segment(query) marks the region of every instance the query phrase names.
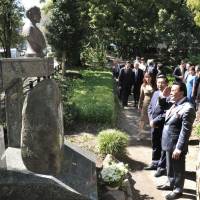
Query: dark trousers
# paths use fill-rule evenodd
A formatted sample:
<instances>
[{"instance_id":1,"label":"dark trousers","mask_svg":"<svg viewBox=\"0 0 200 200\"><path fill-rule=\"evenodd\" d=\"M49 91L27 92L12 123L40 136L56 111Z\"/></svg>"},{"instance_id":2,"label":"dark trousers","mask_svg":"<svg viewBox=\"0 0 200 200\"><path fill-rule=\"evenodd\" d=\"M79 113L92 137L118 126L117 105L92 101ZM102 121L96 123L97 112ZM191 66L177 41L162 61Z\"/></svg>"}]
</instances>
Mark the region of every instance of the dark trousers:
<instances>
[{"instance_id":1,"label":"dark trousers","mask_svg":"<svg viewBox=\"0 0 200 200\"><path fill-rule=\"evenodd\" d=\"M122 104L123 106L127 106L128 104L128 99L130 92L130 88L122 88L121 95Z\"/></svg>"},{"instance_id":2,"label":"dark trousers","mask_svg":"<svg viewBox=\"0 0 200 200\"><path fill-rule=\"evenodd\" d=\"M162 133L162 129L154 128L156 129L152 129L152 161L153 165L154 165L161 168L165 168L166 166L166 155L164 151L162 151L161 143Z\"/></svg>"},{"instance_id":3,"label":"dark trousers","mask_svg":"<svg viewBox=\"0 0 200 200\"><path fill-rule=\"evenodd\" d=\"M176 160L172 159L172 152L167 151L166 154L167 171L167 175L169 180L169 182L171 186L174 186L174 190L177 192L182 192L183 190L184 183L185 177L185 155L186 154L182 153L179 160Z\"/></svg>"},{"instance_id":4,"label":"dark trousers","mask_svg":"<svg viewBox=\"0 0 200 200\"><path fill-rule=\"evenodd\" d=\"M134 86L133 93L134 100L135 104L137 104L139 100L140 94L140 87L138 86Z\"/></svg>"}]
</instances>

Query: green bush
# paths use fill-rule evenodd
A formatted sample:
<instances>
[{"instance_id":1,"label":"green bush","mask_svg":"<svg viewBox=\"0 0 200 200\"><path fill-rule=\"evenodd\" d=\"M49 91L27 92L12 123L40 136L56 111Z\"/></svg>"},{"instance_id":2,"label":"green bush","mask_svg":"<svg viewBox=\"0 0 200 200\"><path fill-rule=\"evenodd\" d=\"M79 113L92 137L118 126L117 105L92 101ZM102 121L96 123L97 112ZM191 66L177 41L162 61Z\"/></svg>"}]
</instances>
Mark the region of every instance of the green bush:
<instances>
[{"instance_id":1,"label":"green bush","mask_svg":"<svg viewBox=\"0 0 200 200\"><path fill-rule=\"evenodd\" d=\"M99 66L103 67L105 66L107 61L106 58L106 48L105 50L104 44L97 39L94 47L90 46L88 46L84 47L82 52L81 54L81 58L85 65L94 66Z\"/></svg>"},{"instance_id":2,"label":"green bush","mask_svg":"<svg viewBox=\"0 0 200 200\"><path fill-rule=\"evenodd\" d=\"M126 154L126 148L128 144L128 135L125 133L118 130L112 129L106 129L108 130L104 130L99 133L97 139L98 143L98 147L100 154L104 155L109 154L113 155L115 157L119 157Z\"/></svg>"},{"instance_id":3,"label":"green bush","mask_svg":"<svg viewBox=\"0 0 200 200\"><path fill-rule=\"evenodd\" d=\"M73 81L71 78L62 77L62 75L58 74L54 77L57 82L58 82L62 97L63 109L63 120L65 131L68 127L72 126L76 118L77 118L78 112L74 103L70 101L70 99L73 93L74 88Z\"/></svg>"}]
</instances>

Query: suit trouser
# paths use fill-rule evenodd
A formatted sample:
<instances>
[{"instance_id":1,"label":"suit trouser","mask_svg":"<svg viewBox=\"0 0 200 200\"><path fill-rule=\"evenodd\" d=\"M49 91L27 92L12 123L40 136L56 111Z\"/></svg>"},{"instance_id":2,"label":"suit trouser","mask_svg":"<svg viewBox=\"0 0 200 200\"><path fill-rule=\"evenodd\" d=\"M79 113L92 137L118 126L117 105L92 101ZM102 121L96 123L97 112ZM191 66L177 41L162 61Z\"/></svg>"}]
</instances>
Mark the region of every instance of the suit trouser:
<instances>
[{"instance_id":1,"label":"suit trouser","mask_svg":"<svg viewBox=\"0 0 200 200\"><path fill-rule=\"evenodd\" d=\"M161 145L162 131L162 127L161 129L159 128L155 128L153 129L152 130L152 164L156 166L161 168L165 168L166 166L166 155L164 151L162 151Z\"/></svg>"},{"instance_id":2,"label":"suit trouser","mask_svg":"<svg viewBox=\"0 0 200 200\"><path fill-rule=\"evenodd\" d=\"M130 88L123 88L121 92L122 105L125 106L127 106L128 102L128 98L130 93Z\"/></svg>"},{"instance_id":3,"label":"suit trouser","mask_svg":"<svg viewBox=\"0 0 200 200\"><path fill-rule=\"evenodd\" d=\"M184 183L185 177L185 154L182 153L179 160L176 160L172 159L172 152L166 151L166 156L167 170L167 174L170 185L174 187L174 191L178 192L182 192L183 190Z\"/></svg>"},{"instance_id":4,"label":"suit trouser","mask_svg":"<svg viewBox=\"0 0 200 200\"><path fill-rule=\"evenodd\" d=\"M134 86L133 92L134 102L137 103L138 103L140 95L140 87L138 86Z\"/></svg>"}]
</instances>

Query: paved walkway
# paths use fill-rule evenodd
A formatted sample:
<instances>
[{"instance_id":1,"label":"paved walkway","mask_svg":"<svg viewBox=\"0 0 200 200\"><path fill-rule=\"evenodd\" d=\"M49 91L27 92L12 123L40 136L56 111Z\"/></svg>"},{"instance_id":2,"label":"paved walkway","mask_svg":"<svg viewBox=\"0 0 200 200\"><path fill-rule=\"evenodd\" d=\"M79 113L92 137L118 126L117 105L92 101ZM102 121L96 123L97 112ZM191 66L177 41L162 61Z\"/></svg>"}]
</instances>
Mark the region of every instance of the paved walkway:
<instances>
[{"instance_id":1,"label":"paved walkway","mask_svg":"<svg viewBox=\"0 0 200 200\"><path fill-rule=\"evenodd\" d=\"M151 161L151 141L149 140L150 134L149 130L145 131L146 135L146 139L139 142L135 139L138 131L138 126L137 126L139 118L140 113L137 109L133 107L133 106L130 100L128 108L121 109L119 122L118 124L119 128L124 130L130 135L129 139L128 156L127 158L124 158L124 161L128 163L132 171L132 175L134 182L134 200L148 200L152 199L157 200L165 200L165 195L169 193L169 191L160 191L156 189L156 186L162 184L167 180L166 176L158 177L160 178L155 178L154 175L155 171L147 171L143 170L143 167L148 165ZM196 166L196 162L198 149L198 145L197 141L191 138L189 148L189 152L187 156L186 165L186 179L184 188L184 194L180 200L189 200L196 199L196 181L195 183L196 177L195 172Z\"/></svg>"}]
</instances>

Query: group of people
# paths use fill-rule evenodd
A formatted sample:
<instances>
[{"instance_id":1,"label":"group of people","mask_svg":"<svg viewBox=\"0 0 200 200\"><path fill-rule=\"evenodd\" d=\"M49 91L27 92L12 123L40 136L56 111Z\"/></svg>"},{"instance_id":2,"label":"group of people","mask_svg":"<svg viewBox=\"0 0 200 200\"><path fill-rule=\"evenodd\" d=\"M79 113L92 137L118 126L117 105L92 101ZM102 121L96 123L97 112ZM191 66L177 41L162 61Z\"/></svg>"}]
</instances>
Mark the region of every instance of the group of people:
<instances>
[{"instance_id":1,"label":"group of people","mask_svg":"<svg viewBox=\"0 0 200 200\"><path fill-rule=\"evenodd\" d=\"M192 130L192 126L196 116L196 99L198 99L199 90L200 68L191 64L181 61L180 65L174 70L173 74L175 81L170 88L168 85L168 80L166 75L162 70L162 66L160 63L156 66L153 61L145 65L136 59L131 68L131 62L127 62L119 71L118 78L119 96L122 102L122 106L124 107L128 106L128 97L133 91L134 101L134 106L141 110L141 116L139 122L139 132L136 139L140 140L144 136L143 129L145 124L149 124L151 128L152 154L152 161L149 166L143 168L146 170L156 170L155 177L158 177L167 174L167 180L165 184L157 186L157 189L162 190L171 190L171 192L164 197L169 200L176 199L182 196L185 176L185 159L188 149L189 138Z\"/></svg>"}]
</instances>

